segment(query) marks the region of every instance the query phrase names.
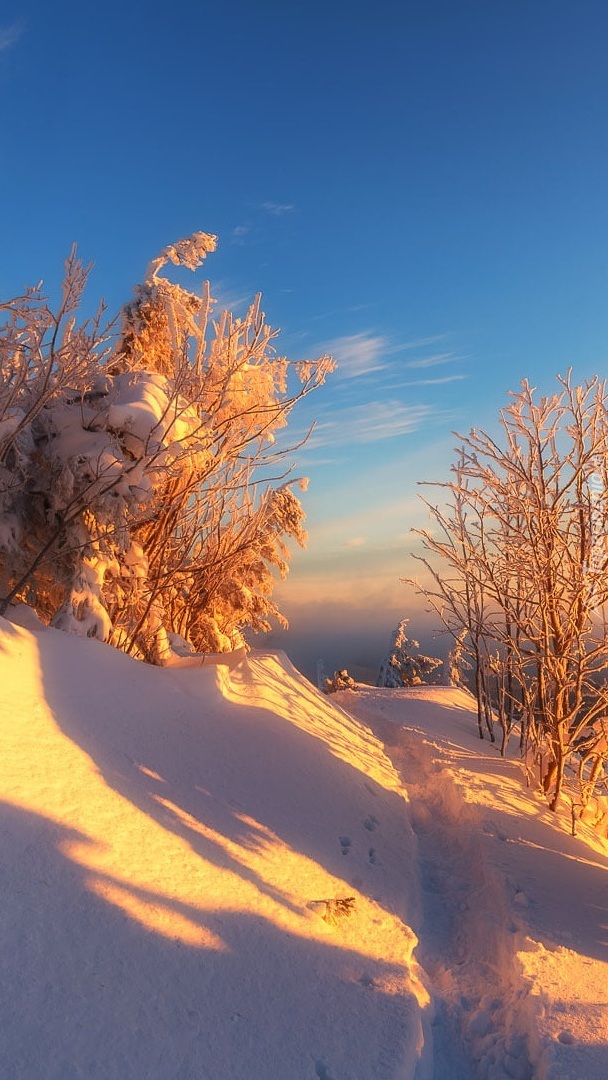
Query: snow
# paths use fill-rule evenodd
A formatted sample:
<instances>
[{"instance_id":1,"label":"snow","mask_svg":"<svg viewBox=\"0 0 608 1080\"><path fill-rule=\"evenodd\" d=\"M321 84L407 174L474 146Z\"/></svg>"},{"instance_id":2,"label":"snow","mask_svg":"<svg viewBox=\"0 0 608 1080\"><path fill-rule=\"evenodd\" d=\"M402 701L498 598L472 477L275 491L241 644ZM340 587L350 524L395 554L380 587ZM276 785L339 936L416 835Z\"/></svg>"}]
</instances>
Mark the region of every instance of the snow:
<instances>
[{"instance_id":1,"label":"snow","mask_svg":"<svg viewBox=\"0 0 608 1080\"><path fill-rule=\"evenodd\" d=\"M25 416L24 410L15 407L9 408L3 414L0 420L0 441L7 440L14 435Z\"/></svg>"},{"instance_id":2,"label":"snow","mask_svg":"<svg viewBox=\"0 0 608 1080\"><path fill-rule=\"evenodd\" d=\"M114 375L107 417L108 426L117 433L130 435L132 439L130 444L136 455L143 453L153 439L157 445L174 445L174 454L184 453L181 444L192 445L194 436L202 430L201 422L195 408L180 399L175 400L175 391L169 379L159 374L137 371Z\"/></svg>"},{"instance_id":3,"label":"snow","mask_svg":"<svg viewBox=\"0 0 608 1080\"><path fill-rule=\"evenodd\" d=\"M33 1080L191 1080L556 1080L604 1080L608 1072L608 859L605 846L583 825L572 838L567 816L555 817L523 782L520 767L478 740L470 696L454 688L372 689L320 695L280 653L254 651L246 657L183 658L187 666L152 668L103 644L44 627L21 606L10 623L0 619L0 781L4 798L0 825L3 1077Z\"/></svg>"},{"instance_id":4,"label":"snow","mask_svg":"<svg viewBox=\"0 0 608 1080\"><path fill-rule=\"evenodd\" d=\"M44 1080L99 1076L107 1080L190 1078L344 1078L411 1077L423 1040L423 1013L427 998L413 955L415 907L414 842L406 795L380 744L367 729L334 708L279 656L255 656L236 667L153 669L98 642L47 629L34 632L3 622L0 650L2 828L3 1075ZM328 903L355 897L353 913L339 917ZM375 865L369 859L371 818L378 821Z\"/></svg>"},{"instance_id":5,"label":"snow","mask_svg":"<svg viewBox=\"0 0 608 1080\"><path fill-rule=\"evenodd\" d=\"M470 1080L474 1078L553 1080L604 1080L608 1074L608 845L580 822L573 838L568 808L556 817L539 794L527 788L518 760L503 760L489 742L480 742L475 729L473 698L464 690L444 687L422 687L403 690L363 689L335 694L338 701L380 735L410 794L412 823L416 834L424 916L418 931L420 942L416 955L422 964L435 1010L434 1080Z\"/></svg>"}]
</instances>

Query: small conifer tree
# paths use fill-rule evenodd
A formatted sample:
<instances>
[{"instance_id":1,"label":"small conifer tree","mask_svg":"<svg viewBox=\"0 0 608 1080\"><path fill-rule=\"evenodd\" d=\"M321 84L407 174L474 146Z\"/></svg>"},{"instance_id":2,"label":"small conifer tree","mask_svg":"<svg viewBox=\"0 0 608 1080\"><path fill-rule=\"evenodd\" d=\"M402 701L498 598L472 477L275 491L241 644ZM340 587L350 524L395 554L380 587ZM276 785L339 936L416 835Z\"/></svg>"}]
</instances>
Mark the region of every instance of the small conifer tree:
<instances>
[{"instance_id":1,"label":"small conifer tree","mask_svg":"<svg viewBox=\"0 0 608 1080\"><path fill-rule=\"evenodd\" d=\"M395 688L413 686L436 681L433 677L433 673L442 666L442 662L439 658L429 657L419 652L419 642L408 638L406 631L409 619L403 618L393 633L391 646L388 656L382 661L376 685L380 687Z\"/></svg>"}]
</instances>

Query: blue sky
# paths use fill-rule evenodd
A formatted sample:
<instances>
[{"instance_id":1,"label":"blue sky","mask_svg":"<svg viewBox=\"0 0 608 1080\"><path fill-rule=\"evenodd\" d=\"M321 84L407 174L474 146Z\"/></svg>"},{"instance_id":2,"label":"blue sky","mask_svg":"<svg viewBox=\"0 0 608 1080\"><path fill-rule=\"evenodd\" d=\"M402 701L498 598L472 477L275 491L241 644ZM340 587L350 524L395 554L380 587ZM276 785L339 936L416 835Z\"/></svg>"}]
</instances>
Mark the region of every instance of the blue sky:
<instances>
[{"instance_id":1,"label":"blue sky","mask_svg":"<svg viewBox=\"0 0 608 1080\"><path fill-rule=\"evenodd\" d=\"M113 310L128 298L149 259L168 242L200 229L219 235L220 249L206 264L217 297L233 306L261 291L269 322L281 328L281 350L295 359L333 349L340 369L293 423L295 433L316 417L316 433L298 456L298 468L312 479L305 501L311 535L308 552L294 556L292 573L280 593L293 625L288 637L275 636L309 669L315 652L331 666L377 662L394 623L416 605L398 577L412 573L410 528L423 522L415 482L446 476L455 443L451 431L489 425L523 376L548 391L554 375L573 365L577 379L605 371L608 348L608 66L605 59L608 7L598 0L505 3L390 0L288 4L278 0L90 5L65 2L4 4L0 18L0 202L2 249L0 291L5 297L42 278L52 291L71 242L94 264L90 299L104 295Z\"/></svg>"}]
</instances>

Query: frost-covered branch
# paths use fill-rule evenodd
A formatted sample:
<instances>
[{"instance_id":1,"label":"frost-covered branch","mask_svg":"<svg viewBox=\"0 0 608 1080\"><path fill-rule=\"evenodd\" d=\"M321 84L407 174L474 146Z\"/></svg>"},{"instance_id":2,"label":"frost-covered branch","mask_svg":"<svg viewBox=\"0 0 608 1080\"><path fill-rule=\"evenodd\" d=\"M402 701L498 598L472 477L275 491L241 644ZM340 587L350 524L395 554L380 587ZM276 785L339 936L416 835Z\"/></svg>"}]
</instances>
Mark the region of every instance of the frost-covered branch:
<instances>
[{"instance_id":1,"label":"frost-covered branch","mask_svg":"<svg viewBox=\"0 0 608 1080\"><path fill-rule=\"evenodd\" d=\"M150 265L111 342L101 326L103 308L96 318L77 327L76 314L88 272L71 252L58 313L51 312L38 287L3 305L6 318L0 339L3 382L0 397L0 591L4 610L15 598L32 600L42 617L63 628L103 638L157 663L170 653L171 635L180 634L196 652L240 645L244 628L268 629L270 618L282 619L272 599L272 571L285 575L289 556L285 539L304 543L303 512L283 463L288 450L275 448L275 435L299 400L320 386L333 366L329 357L296 365L274 354L275 332L267 325L257 296L242 320L225 311L213 321L211 290L206 283L200 296L168 281L161 272L170 263L194 270L215 247L216 238L200 232L165 249ZM282 479L278 487L269 479L274 471Z\"/></svg>"},{"instance_id":2,"label":"frost-covered branch","mask_svg":"<svg viewBox=\"0 0 608 1080\"><path fill-rule=\"evenodd\" d=\"M444 504L439 508L427 503L436 528L419 532L425 554L421 557L432 581L422 591L454 637L464 632L464 645L474 663L481 735L483 713L497 714L507 736L516 719L521 719L522 743L544 757L543 785L555 808L562 792L565 772L583 730L598 723L606 710L605 674L608 667L608 640L604 629L608 593L608 409L605 383L596 378L574 387L569 374L559 379L560 391L539 401L526 381L500 416L502 440L475 429L462 439L452 480L443 486Z\"/></svg>"}]
</instances>

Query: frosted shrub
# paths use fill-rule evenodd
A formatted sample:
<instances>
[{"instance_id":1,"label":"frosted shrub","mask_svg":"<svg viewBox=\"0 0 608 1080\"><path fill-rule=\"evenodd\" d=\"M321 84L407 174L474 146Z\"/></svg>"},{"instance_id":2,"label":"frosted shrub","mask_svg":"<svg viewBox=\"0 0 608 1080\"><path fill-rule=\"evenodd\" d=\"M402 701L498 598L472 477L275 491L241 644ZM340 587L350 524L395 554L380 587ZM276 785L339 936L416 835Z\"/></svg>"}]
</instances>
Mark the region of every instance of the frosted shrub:
<instances>
[{"instance_id":1,"label":"frosted shrub","mask_svg":"<svg viewBox=\"0 0 608 1080\"><path fill-rule=\"evenodd\" d=\"M335 671L333 677L325 680L324 693L328 694L347 689L358 690L355 682L346 669Z\"/></svg>"},{"instance_id":2,"label":"frosted shrub","mask_svg":"<svg viewBox=\"0 0 608 1080\"><path fill-rule=\"evenodd\" d=\"M440 659L426 656L420 652L418 641L408 638L406 631L409 619L403 618L393 633L389 654L381 663L376 685L379 687L392 688L420 685L424 683L441 681L441 673L435 673L444 666Z\"/></svg>"},{"instance_id":3,"label":"frosted shrub","mask_svg":"<svg viewBox=\"0 0 608 1080\"><path fill-rule=\"evenodd\" d=\"M88 272L73 253L67 261L61 308L53 315L38 287L1 306L6 318L0 332L0 613L17 600L29 601L43 618L64 629L100 638L147 659L162 663L171 656L170 634L177 634L196 651L223 651L241 644L243 629L269 630L271 618L285 623L272 598L273 570L284 577L288 568L287 539L305 544L304 514L294 488L303 481L289 479L283 461L289 450L276 451L274 434L286 425L293 404L321 385L333 365L328 357L298 365L276 356L272 344L276 335L266 324L258 296L242 320L224 312L212 322L213 301L207 284L200 297L159 275L168 262L194 270L215 246L215 237L200 232L165 249L148 267L145 280L114 325L101 329L104 312L78 327L75 317ZM258 478L276 473L274 485Z\"/></svg>"}]
</instances>

